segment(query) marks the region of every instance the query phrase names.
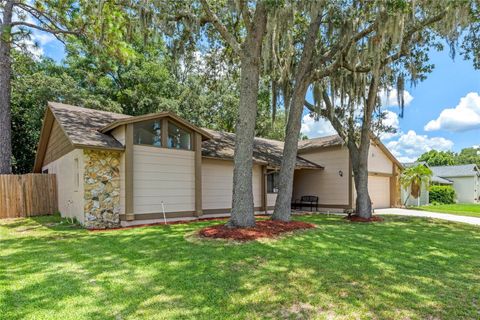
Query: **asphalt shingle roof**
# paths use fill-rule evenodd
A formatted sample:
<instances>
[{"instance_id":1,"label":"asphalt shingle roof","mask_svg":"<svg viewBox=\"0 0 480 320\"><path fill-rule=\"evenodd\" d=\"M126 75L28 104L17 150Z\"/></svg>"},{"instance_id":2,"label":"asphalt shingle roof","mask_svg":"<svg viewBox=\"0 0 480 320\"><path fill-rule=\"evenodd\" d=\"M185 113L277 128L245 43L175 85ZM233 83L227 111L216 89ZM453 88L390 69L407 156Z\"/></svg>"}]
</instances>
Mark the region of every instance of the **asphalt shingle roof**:
<instances>
[{"instance_id":1,"label":"asphalt shingle roof","mask_svg":"<svg viewBox=\"0 0 480 320\"><path fill-rule=\"evenodd\" d=\"M432 175L431 182L441 184L453 184L453 182L445 178L444 178L437 176L434 175L433 177Z\"/></svg>"},{"instance_id":2,"label":"asphalt shingle roof","mask_svg":"<svg viewBox=\"0 0 480 320\"><path fill-rule=\"evenodd\" d=\"M331 135L329 136L328 136L299 141L298 150L303 152L304 151L312 150L312 149L328 147L333 146L338 146L344 144L344 142L340 136L338 135Z\"/></svg>"},{"instance_id":3,"label":"asphalt shingle roof","mask_svg":"<svg viewBox=\"0 0 480 320\"><path fill-rule=\"evenodd\" d=\"M445 178L453 177L472 176L476 175L478 174L477 167L475 164L467 164L465 165L442 166L431 166L430 168L434 174L434 175Z\"/></svg>"},{"instance_id":4,"label":"asphalt shingle roof","mask_svg":"<svg viewBox=\"0 0 480 320\"><path fill-rule=\"evenodd\" d=\"M231 133L215 131L208 129L203 129L213 136L213 138L202 143L202 155L205 157L225 159L233 159L235 146L235 134ZM253 161L260 163L264 163L273 166L280 167L283 155L283 149L284 143L280 141L262 138L255 138L253 149ZM297 157L297 162L295 166L305 168L324 168L321 166L313 162L307 160L301 157Z\"/></svg>"},{"instance_id":5,"label":"asphalt shingle roof","mask_svg":"<svg viewBox=\"0 0 480 320\"><path fill-rule=\"evenodd\" d=\"M130 117L130 116L122 114L96 110L59 103L50 102L49 106L55 118L61 126L73 144L95 147L112 148L123 148L122 144L110 135L101 133L99 130L105 126L117 120Z\"/></svg>"},{"instance_id":6,"label":"asphalt shingle roof","mask_svg":"<svg viewBox=\"0 0 480 320\"><path fill-rule=\"evenodd\" d=\"M49 106L55 117L73 144L85 146L109 148L123 148L124 146L110 134L99 132L106 126L118 120L129 118L132 116L121 114L91 109L59 103L54 103L50 102ZM206 157L225 159L233 159L235 144L235 134L204 129L213 136L213 138L202 142L202 155ZM283 142L275 140L260 138L255 138L254 144L253 161L268 164L274 166L280 166L283 153ZM324 168L320 165L297 156L297 161L296 166L303 168Z\"/></svg>"}]
</instances>

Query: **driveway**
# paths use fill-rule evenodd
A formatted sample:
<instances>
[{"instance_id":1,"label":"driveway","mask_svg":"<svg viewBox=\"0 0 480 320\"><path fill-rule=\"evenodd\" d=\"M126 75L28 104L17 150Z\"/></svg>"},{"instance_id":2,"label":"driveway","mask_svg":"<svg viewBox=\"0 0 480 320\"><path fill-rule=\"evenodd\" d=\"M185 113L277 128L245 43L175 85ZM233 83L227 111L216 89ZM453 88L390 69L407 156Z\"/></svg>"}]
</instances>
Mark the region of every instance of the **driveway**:
<instances>
[{"instance_id":1,"label":"driveway","mask_svg":"<svg viewBox=\"0 0 480 320\"><path fill-rule=\"evenodd\" d=\"M398 215L407 216L424 217L433 218L446 220L450 221L461 222L474 225L480 225L480 218L447 214L415 210L396 208L387 208L385 209L376 209L374 214L391 215Z\"/></svg>"}]
</instances>

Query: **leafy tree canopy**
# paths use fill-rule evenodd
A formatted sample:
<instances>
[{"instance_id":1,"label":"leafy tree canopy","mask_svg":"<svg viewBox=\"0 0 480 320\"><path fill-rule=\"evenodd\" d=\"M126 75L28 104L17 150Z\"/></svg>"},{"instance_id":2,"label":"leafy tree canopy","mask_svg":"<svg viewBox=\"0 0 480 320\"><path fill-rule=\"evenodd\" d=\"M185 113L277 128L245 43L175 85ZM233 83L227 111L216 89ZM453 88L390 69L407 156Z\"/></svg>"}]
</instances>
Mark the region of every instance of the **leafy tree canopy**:
<instances>
[{"instance_id":1,"label":"leafy tree canopy","mask_svg":"<svg viewBox=\"0 0 480 320\"><path fill-rule=\"evenodd\" d=\"M475 147L471 147L462 149L459 153L455 153L450 151L442 151L432 150L423 154L419 157L417 161L424 161L430 166L460 165L465 164L477 164L477 166L480 166L480 149Z\"/></svg>"},{"instance_id":2,"label":"leafy tree canopy","mask_svg":"<svg viewBox=\"0 0 480 320\"><path fill-rule=\"evenodd\" d=\"M129 61L112 56L100 58L99 53L92 51L81 42L69 42L67 48L67 57L63 63L59 64L48 58L37 59L22 51L14 51L13 58L12 97L13 170L16 174L30 172L33 164L45 107L48 101L57 101L95 109L138 115L162 111L172 111L196 125L217 130L233 132L236 120L236 110L239 100L237 75L233 73L220 73L213 77L213 69L200 70L183 65L170 57L165 46L145 46L138 44L135 48L135 53ZM285 113L281 110L277 115L277 119L273 124L271 119L270 92L266 81L260 92L256 135L264 137L282 140L284 136Z\"/></svg>"},{"instance_id":3,"label":"leafy tree canopy","mask_svg":"<svg viewBox=\"0 0 480 320\"><path fill-rule=\"evenodd\" d=\"M451 165L455 164L455 154L452 152L448 151L444 151L430 150L419 157L417 161L425 162L430 166L440 166Z\"/></svg>"}]
</instances>

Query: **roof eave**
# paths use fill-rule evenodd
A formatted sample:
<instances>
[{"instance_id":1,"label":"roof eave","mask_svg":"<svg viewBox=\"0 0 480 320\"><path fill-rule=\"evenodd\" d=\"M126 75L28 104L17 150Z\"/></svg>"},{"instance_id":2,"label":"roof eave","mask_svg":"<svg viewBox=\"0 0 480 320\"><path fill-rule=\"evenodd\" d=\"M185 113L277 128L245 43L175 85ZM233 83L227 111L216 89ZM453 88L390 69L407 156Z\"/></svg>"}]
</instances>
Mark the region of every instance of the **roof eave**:
<instances>
[{"instance_id":1,"label":"roof eave","mask_svg":"<svg viewBox=\"0 0 480 320\"><path fill-rule=\"evenodd\" d=\"M103 146L87 145L83 144L73 144L74 148L83 149L92 149L103 150L120 151L124 151L125 149L125 147L121 147Z\"/></svg>"},{"instance_id":2,"label":"roof eave","mask_svg":"<svg viewBox=\"0 0 480 320\"><path fill-rule=\"evenodd\" d=\"M50 108L50 106L47 106L43 119L42 124L39 141L36 149L35 160L33 168L33 173L40 173L42 169L42 165L48 143L48 141L55 119L53 113Z\"/></svg>"},{"instance_id":3,"label":"roof eave","mask_svg":"<svg viewBox=\"0 0 480 320\"><path fill-rule=\"evenodd\" d=\"M387 156L390 160L396 164L400 169L400 170L404 170L405 169L403 165L388 149L381 141L381 140L376 137L372 134L371 133L371 138L379 147Z\"/></svg>"},{"instance_id":4,"label":"roof eave","mask_svg":"<svg viewBox=\"0 0 480 320\"><path fill-rule=\"evenodd\" d=\"M129 118L121 119L117 120L99 130L102 133L106 133L122 125L144 121L158 118L162 118L169 117L192 130L197 132L201 134L203 138L212 139L213 137L211 134L200 128L186 121L179 117L175 114L171 112L161 112L155 113L145 115L128 117Z\"/></svg>"}]
</instances>

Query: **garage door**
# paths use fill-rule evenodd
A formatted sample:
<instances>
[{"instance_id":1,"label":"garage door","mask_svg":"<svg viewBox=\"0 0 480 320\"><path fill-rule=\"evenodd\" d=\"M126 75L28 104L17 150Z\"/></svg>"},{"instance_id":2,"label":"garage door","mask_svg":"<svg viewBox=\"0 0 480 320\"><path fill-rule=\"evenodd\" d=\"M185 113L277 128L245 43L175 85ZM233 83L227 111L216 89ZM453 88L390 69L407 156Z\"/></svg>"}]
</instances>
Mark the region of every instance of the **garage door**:
<instances>
[{"instance_id":1,"label":"garage door","mask_svg":"<svg viewBox=\"0 0 480 320\"><path fill-rule=\"evenodd\" d=\"M381 208L386 208L390 207L390 181L389 177L384 177L370 176L368 181L369 189L369 193L374 209Z\"/></svg>"}]
</instances>

